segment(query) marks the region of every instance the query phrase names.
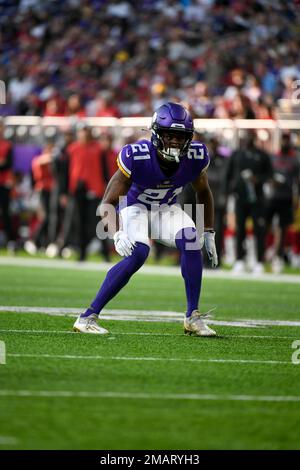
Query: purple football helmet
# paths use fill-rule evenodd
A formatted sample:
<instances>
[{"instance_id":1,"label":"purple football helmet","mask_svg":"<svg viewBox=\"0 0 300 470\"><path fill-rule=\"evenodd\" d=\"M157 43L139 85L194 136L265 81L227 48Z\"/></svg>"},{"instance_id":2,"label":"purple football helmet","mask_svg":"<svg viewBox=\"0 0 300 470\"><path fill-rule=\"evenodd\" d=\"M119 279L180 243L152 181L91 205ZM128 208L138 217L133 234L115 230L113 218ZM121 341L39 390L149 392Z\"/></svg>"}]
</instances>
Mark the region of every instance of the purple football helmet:
<instances>
[{"instance_id":1,"label":"purple football helmet","mask_svg":"<svg viewBox=\"0 0 300 470\"><path fill-rule=\"evenodd\" d=\"M187 153L193 137L194 131L194 127L192 118L188 111L182 106L176 103L168 102L157 109L153 116L151 126L152 135L151 140L153 144L163 157L168 161L177 162ZM172 145L172 140L176 142Z\"/></svg>"}]
</instances>

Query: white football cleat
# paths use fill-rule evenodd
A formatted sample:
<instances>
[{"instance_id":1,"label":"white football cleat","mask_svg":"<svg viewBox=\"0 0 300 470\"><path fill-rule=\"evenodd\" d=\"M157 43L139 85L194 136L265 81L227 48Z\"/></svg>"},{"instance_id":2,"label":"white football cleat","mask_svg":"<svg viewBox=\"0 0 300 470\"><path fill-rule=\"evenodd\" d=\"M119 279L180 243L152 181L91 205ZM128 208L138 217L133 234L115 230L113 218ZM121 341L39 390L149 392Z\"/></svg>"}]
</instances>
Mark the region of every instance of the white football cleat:
<instances>
[{"instance_id":1,"label":"white football cleat","mask_svg":"<svg viewBox=\"0 0 300 470\"><path fill-rule=\"evenodd\" d=\"M232 273L235 275L244 274L246 271L245 262L242 260L237 260L234 264L232 268Z\"/></svg>"},{"instance_id":2,"label":"white football cleat","mask_svg":"<svg viewBox=\"0 0 300 470\"><path fill-rule=\"evenodd\" d=\"M284 263L282 259L278 257L274 257L274 259L272 261L272 271L274 274L278 274L282 273L282 272L284 268Z\"/></svg>"},{"instance_id":3,"label":"white football cleat","mask_svg":"<svg viewBox=\"0 0 300 470\"><path fill-rule=\"evenodd\" d=\"M94 334L105 334L110 333L106 329L99 326L97 322L98 318L99 317L95 314L91 314L90 316L84 317L79 316L73 326L73 330L76 332Z\"/></svg>"},{"instance_id":4,"label":"white football cleat","mask_svg":"<svg viewBox=\"0 0 300 470\"><path fill-rule=\"evenodd\" d=\"M27 253L31 255L35 255L37 252L37 247L34 242L30 241L32 240L27 240L24 244L24 248Z\"/></svg>"},{"instance_id":5,"label":"white football cleat","mask_svg":"<svg viewBox=\"0 0 300 470\"><path fill-rule=\"evenodd\" d=\"M197 310L194 310L191 316L184 319L184 333L189 335L204 336L208 337L211 336L216 336L217 334L214 330L207 326L204 320L205 316L205 315L200 314Z\"/></svg>"},{"instance_id":6,"label":"white football cleat","mask_svg":"<svg viewBox=\"0 0 300 470\"><path fill-rule=\"evenodd\" d=\"M50 258L54 258L58 256L59 252L59 248L58 247L55 243L52 243L48 245L45 254L46 252L46 256Z\"/></svg>"},{"instance_id":7,"label":"white football cleat","mask_svg":"<svg viewBox=\"0 0 300 470\"><path fill-rule=\"evenodd\" d=\"M256 263L253 268L252 273L252 275L257 276L255 275L259 276L263 274L265 273L263 272L265 272L263 263Z\"/></svg>"}]
</instances>

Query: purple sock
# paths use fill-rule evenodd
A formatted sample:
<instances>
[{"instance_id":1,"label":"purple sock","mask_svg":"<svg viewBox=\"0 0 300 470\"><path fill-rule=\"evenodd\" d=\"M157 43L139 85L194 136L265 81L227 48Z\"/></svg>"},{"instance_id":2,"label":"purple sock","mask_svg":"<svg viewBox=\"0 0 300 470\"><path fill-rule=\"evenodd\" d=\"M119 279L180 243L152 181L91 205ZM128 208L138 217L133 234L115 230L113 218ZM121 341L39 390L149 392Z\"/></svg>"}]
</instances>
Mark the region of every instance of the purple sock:
<instances>
[{"instance_id":1,"label":"purple sock","mask_svg":"<svg viewBox=\"0 0 300 470\"><path fill-rule=\"evenodd\" d=\"M91 305L82 316L83 317L88 316L94 313L98 315L105 305L126 285L133 274L143 265L149 254L149 247L143 243L137 242L131 256L123 258L119 263L114 266L108 271L105 279L101 287Z\"/></svg>"},{"instance_id":2,"label":"purple sock","mask_svg":"<svg viewBox=\"0 0 300 470\"><path fill-rule=\"evenodd\" d=\"M200 249L199 238L195 228L189 227L179 231L176 235L176 245L181 254L181 272L185 282L186 295L187 299L187 310L186 315L187 317L191 316L193 310L198 310L198 306L201 288L203 263L202 262L202 254Z\"/></svg>"}]
</instances>

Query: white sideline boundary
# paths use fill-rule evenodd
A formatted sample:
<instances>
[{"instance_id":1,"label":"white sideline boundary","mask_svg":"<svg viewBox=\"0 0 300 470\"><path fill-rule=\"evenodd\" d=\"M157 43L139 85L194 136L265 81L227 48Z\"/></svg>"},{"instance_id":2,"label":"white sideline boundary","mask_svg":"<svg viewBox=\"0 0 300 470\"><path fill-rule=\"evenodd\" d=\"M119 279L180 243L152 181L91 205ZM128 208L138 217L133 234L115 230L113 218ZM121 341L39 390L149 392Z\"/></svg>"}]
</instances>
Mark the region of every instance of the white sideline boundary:
<instances>
[{"instance_id":1,"label":"white sideline boundary","mask_svg":"<svg viewBox=\"0 0 300 470\"><path fill-rule=\"evenodd\" d=\"M88 262L80 263L75 261L40 259L20 258L16 257L2 256L0 259L0 266L38 267L39 268L66 269L70 269L80 271L89 271L106 272L116 263L92 262ZM300 284L300 275L293 275L285 274L277 275L266 273L254 277L250 272L249 274L245 273L237 276L230 271L221 269L219 270L204 270L204 278L222 279L238 281L256 281L288 283ZM180 266L158 266L144 265L139 271L137 275L141 274L167 276L172 276L181 277Z\"/></svg>"},{"instance_id":2,"label":"white sideline boundary","mask_svg":"<svg viewBox=\"0 0 300 470\"><path fill-rule=\"evenodd\" d=\"M120 399L134 399L167 400L222 401L267 402L300 402L300 396L284 396L252 395L228 395L206 394L182 394L168 393L164 394L150 393L135 393L106 391L93 392L83 391L75 392L71 391L27 390L0 390L0 397L17 397L24 398L28 397L43 398L97 398Z\"/></svg>"},{"instance_id":3,"label":"white sideline boundary","mask_svg":"<svg viewBox=\"0 0 300 470\"><path fill-rule=\"evenodd\" d=\"M149 322L182 322L184 317L182 312L155 311L139 310L109 309L104 309L99 320L109 320L140 321ZM34 313L54 316L73 317L77 317L84 309L72 308L38 307L22 306L0 306L0 313L22 313L27 314ZM300 327L300 321L282 320L268 320L242 319L235 321L214 320L210 318L207 318L206 323L211 325L250 328L255 328L271 326L283 326Z\"/></svg>"},{"instance_id":4,"label":"white sideline boundary","mask_svg":"<svg viewBox=\"0 0 300 470\"><path fill-rule=\"evenodd\" d=\"M152 357L148 356L144 357L116 356L88 355L63 355L61 354L57 355L43 354L9 353L8 352L7 357L22 358L30 358L61 359L81 360L122 361L129 361L152 362L180 362L203 363L224 363L247 364L256 364L289 365L295 365L290 361L264 360L238 359L228 359L210 358L206 359L192 358L179 358L157 357Z\"/></svg>"}]
</instances>

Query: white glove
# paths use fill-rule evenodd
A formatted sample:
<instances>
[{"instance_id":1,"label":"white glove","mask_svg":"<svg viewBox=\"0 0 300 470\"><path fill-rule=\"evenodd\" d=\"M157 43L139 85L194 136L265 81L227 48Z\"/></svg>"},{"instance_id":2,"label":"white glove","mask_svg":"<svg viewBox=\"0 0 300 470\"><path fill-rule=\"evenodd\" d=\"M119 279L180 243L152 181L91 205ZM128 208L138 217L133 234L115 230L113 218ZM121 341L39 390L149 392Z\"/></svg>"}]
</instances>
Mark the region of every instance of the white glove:
<instances>
[{"instance_id":1,"label":"white glove","mask_svg":"<svg viewBox=\"0 0 300 470\"><path fill-rule=\"evenodd\" d=\"M113 238L114 240L115 248L117 252L119 255L127 257L131 255L135 245L129 238L127 234L127 233L122 230L118 230L115 234Z\"/></svg>"},{"instance_id":2,"label":"white glove","mask_svg":"<svg viewBox=\"0 0 300 470\"><path fill-rule=\"evenodd\" d=\"M207 231L205 232L204 233L204 240L205 246L208 256L209 259L213 268L217 267L218 263L218 259L215 242L215 232L211 232Z\"/></svg>"}]
</instances>

